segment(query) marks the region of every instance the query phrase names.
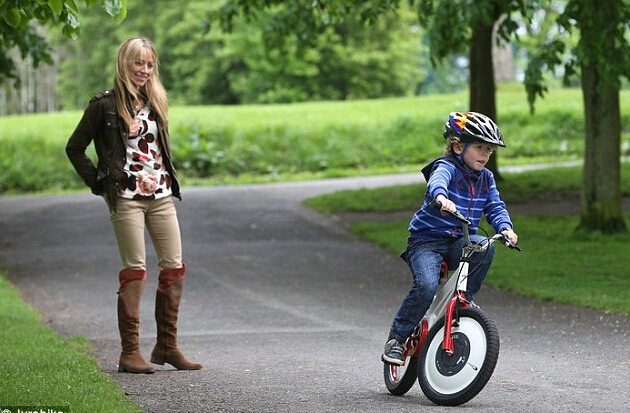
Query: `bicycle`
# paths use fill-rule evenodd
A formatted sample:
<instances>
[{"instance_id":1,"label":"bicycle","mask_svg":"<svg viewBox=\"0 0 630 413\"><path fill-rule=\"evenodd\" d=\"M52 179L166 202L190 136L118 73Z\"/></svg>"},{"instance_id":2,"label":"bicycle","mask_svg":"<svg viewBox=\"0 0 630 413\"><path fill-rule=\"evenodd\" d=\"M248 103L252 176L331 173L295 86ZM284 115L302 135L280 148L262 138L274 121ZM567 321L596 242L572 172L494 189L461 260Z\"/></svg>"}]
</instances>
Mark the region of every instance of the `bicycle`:
<instances>
[{"instance_id":1,"label":"bicycle","mask_svg":"<svg viewBox=\"0 0 630 413\"><path fill-rule=\"evenodd\" d=\"M457 211L450 214L462 223L462 230L465 243L457 269L451 273L443 261L440 273L440 283L433 301L423 318L406 341L404 354L405 360L403 365L384 364L384 378L387 389L394 395L403 395L409 391L417 379L422 391L428 399L438 405L455 406L468 402L484 388L492 375L498 359L500 343L498 330L494 321L477 306L466 299L467 281L469 270L469 258L473 253L487 251L490 246L497 241L517 251L522 251L519 247L510 243L502 234L495 234L479 245L471 242L468 229L469 221ZM434 200L432 206L439 209L441 205Z\"/></svg>"}]
</instances>

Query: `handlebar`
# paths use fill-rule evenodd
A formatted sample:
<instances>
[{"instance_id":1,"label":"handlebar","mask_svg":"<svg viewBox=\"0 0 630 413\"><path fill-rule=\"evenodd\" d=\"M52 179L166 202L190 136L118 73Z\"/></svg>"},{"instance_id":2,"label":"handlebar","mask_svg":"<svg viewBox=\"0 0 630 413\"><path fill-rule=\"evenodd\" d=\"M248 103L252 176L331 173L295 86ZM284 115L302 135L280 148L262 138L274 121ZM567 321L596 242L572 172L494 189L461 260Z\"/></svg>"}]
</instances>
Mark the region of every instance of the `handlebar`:
<instances>
[{"instance_id":1,"label":"handlebar","mask_svg":"<svg viewBox=\"0 0 630 413\"><path fill-rule=\"evenodd\" d=\"M502 233L499 233L490 238L500 242L511 249L517 250L518 252L522 251L520 247L516 244L512 244Z\"/></svg>"},{"instance_id":2,"label":"handlebar","mask_svg":"<svg viewBox=\"0 0 630 413\"><path fill-rule=\"evenodd\" d=\"M521 252L521 248L517 245L511 243L502 233L498 233L488 239L492 241L490 242L498 241L511 249L514 249ZM464 230L465 234L468 234L468 228L466 227L472 223L457 210L453 212L451 211L444 211L465 225ZM441 210L442 204L434 198L429 205L432 207Z\"/></svg>"},{"instance_id":3,"label":"handlebar","mask_svg":"<svg viewBox=\"0 0 630 413\"><path fill-rule=\"evenodd\" d=\"M462 215L459 211L455 210L454 212L452 211L444 211L459 221L467 225L470 225L471 223L467 218ZM439 210L441 210L442 206L441 202L440 202L435 199L433 199L430 205L430 206Z\"/></svg>"}]
</instances>

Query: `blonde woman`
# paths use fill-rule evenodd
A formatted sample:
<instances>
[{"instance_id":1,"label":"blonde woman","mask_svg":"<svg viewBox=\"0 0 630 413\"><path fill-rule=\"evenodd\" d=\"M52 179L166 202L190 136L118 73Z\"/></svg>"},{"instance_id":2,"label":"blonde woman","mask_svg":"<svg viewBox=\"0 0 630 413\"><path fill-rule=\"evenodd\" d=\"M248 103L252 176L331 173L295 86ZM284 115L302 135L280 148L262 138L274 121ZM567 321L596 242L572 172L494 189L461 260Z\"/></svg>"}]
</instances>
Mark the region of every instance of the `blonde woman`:
<instances>
[{"instance_id":1,"label":"blonde woman","mask_svg":"<svg viewBox=\"0 0 630 413\"><path fill-rule=\"evenodd\" d=\"M180 370L194 370L202 368L201 364L188 360L177 347L177 321L186 268L182 260L181 236L173 197L181 199L179 186L171 159L168 129L168 107L167 96L158 74L158 56L154 45L149 39L137 37L125 41L119 48L116 69L114 89L101 92L91 99L79 123L67 143L66 152L76 171L93 193L104 197L108 207L122 262L122 269L119 273L118 308L118 320L122 349L118 367L118 372L153 373L156 369L144 360L139 348L140 302L147 274L144 232L148 230L158 257L159 274L155 308L157 327L157 342L152 352L150 362L161 365L168 363ZM86 154L86 149L93 140L98 160L96 166Z\"/></svg>"}]
</instances>

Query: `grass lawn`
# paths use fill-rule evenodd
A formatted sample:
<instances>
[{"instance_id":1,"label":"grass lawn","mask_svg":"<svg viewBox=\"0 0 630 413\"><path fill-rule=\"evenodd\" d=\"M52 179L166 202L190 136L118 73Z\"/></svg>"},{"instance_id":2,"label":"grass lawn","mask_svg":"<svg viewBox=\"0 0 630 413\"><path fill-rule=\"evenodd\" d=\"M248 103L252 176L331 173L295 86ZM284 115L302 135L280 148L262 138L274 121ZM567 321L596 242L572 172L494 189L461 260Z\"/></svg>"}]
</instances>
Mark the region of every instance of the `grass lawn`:
<instances>
[{"instance_id":1,"label":"grass lawn","mask_svg":"<svg viewBox=\"0 0 630 413\"><path fill-rule=\"evenodd\" d=\"M409 171L443 151L443 125L450 111L467 107L468 93L464 91L450 94L336 102L308 102L291 104L216 106L173 106L169 113L173 158L183 185L194 185L278 181L363 175ZM517 165L525 163L582 159L584 144L584 118L580 89L554 89L537 104L535 114L530 113L523 86L519 84L501 84L497 92L498 122L507 144L499 153L501 165ZM81 110L64 112L0 117L0 193L21 193L86 189L67 160L64 147L82 114ZM622 125L621 151L626 156L630 155L630 142L627 138L630 119L630 91L624 89L620 94ZM93 146L89 146L87 155L94 157Z\"/></svg>"},{"instance_id":2,"label":"grass lawn","mask_svg":"<svg viewBox=\"0 0 630 413\"><path fill-rule=\"evenodd\" d=\"M571 230L578 224L578 217L556 216L513 216L519 236L519 245L523 251L518 253L498 245L493 264L484 283L496 287L534 298L630 315L630 302L628 298L630 279L626 273L627 259L625 255L630 241L630 233L611 237L596 235L587 237L579 236ZM397 254L404 250L408 220L383 223L366 222L353 224L351 230Z\"/></svg>"},{"instance_id":3,"label":"grass lawn","mask_svg":"<svg viewBox=\"0 0 630 413\"><path fill-rule=\"evenodd\" d=\"M519 235L519 244L523 251L518 253L497 246L494 263L486 279L485 284L543 300L548 300L623 314L630 315L630 277L627 273L627 251L630 244L630 232L611 236L575 232L580 219L576 216L536 214L533 203L534 213L523 215L513 215L516 230ZM345 212L380 212L409 211L409 217L416 211L425 185L402 185L385 188L342 191L307 200L307 205L326 213ZM508 205L526 201L551 202L579 189L580 170L576 168L559 168L545 171L535 171L516 174L505 174L505 180L499 184L502 195ZM409 220L388 222L359 222L350 226L353 231L397 254L404 250ZM630 166L626 162L622 169L622 182L630 182ZM626 223L630 222L630 215L626 215ZM624 185L626 196L629 185Z\"/></svg>"},{"instance_id":4,"label":"grass lawn","mask_svg":"<svg viewBox=\"0 0 630 413\"><path fill-rule=\"evenodd\" d=\"M37 312L22 300L17 292L0 272L0 409L12 406L51 407L70 408L72 412L97 412L136 413L142 411L140 407L129 400L122 389L102 371L90 355L92 350L89 342L82 337L63 338L50 328L42 323Z\"/></svg>"}]
</instances>

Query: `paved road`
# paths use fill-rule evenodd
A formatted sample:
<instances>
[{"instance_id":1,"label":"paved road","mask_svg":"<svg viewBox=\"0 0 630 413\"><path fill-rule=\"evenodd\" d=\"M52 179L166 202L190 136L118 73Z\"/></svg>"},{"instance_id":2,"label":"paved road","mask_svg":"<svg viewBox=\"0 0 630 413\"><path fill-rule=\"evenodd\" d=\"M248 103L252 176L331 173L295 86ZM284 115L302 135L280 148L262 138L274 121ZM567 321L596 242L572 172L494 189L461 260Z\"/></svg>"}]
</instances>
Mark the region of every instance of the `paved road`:
<instances>
[{"instance_id":1,"label":"paved road","mask_svg":"<svg viewBox=\"0 0 630 413\"><path fill-rule=\"evenodd\" d=\"M302 199L336 189L386 185L395 182L416 182L417 175L321 181L288 184L184 189L184 202L178 204L189 273L181 311L180 342L186 353L206 366L199 372L181 372L165 369L149 376L116 373L119 345L115 314L119 261L104 203L91 195L28 197L0 199L0 263L26 300L41 311L44 321L62 334L87 336L94 345L99 364L146 412L380 412L442 412L448 409L432 405L415 386L405 397L390 396L383 384L380 353L392 317L410 282L405 264L396 257L348 233L340 222L320 215L301 206ZM497 322L502 339L499 363L486 389L461 409L488 412L628 412L630 318L529 300L484 287L477 301ZM155 257L150 250L150 274L142 306L142 350L148 356L153 344L155 328L152 318L153 293L156 284Z\"/></svg>"}]
</instances>

